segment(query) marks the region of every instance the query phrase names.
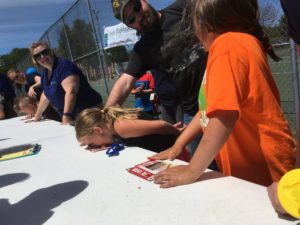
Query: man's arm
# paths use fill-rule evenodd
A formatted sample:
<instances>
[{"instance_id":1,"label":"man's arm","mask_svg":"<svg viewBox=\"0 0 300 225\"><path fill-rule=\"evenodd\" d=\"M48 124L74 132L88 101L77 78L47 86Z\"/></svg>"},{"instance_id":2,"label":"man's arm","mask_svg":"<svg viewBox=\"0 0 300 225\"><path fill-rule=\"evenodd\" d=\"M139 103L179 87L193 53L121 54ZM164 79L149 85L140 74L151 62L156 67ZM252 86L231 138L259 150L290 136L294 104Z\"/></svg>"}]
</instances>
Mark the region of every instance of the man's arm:
<instances>
[{"instance_id":1,"label":"man's arm","mask_svg":"<svg viewBox=\"0 0 300 225\"><path fill-rule=\"evenodd\" d=\"M133 87L136 80L136 78L128 74L124 73L123 73L116 82L113 87L108 97L105 107L112 106L117 105L115 104L122 105L130 93Z\"/></svg>"}]
</instances>

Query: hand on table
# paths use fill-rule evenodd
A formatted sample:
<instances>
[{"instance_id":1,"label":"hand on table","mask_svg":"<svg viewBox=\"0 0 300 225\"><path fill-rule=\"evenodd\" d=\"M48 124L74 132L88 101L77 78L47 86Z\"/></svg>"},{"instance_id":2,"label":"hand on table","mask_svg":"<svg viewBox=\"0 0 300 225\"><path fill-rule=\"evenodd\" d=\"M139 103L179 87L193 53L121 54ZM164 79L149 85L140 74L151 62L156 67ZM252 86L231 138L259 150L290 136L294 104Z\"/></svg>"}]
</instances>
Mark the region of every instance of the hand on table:
<instances>
[{"instance_id":1,"label":"hand on table","mask_svg":"<svg viewBox=\"0 0 300 225\"><path fill-rule=\"evenodd\" d=\"M41 121L43 119L42 114L36 113L33 119L34 119L35 122Z\"/></svg>"},{"instance_id":2,"label":"hand on table","mask_svg":"<svg viewBox=\"0 0 300 225\"><path fill-rule=\"evenodd\" d=\"M181 132L187 127L187 125L181 122L181 121L179 122L178 122L172 125L175 127L175 128Z\"/></svg>"},{"instance_id":3,"label":"hand on table","mask_svg":"<svg viewBox=\"0 0 300 225\"><path fill-rule=\"evenodd\" d=\"M183 150L183 149L174 145L172 147L165 150L152 156L148 157L149 159L154 160L167 160L165 159L173 160L177 158L181 153Z\"/></svg>"},{"instance_id":4,"label":"hand on table","mask_svg":"<svg viewBox=\"0 0 300 225\"><path fill-rule=\"evenodd\" d=\"M167 188L176 186L180 185L189 184L194 182L199 178L200 174L195 172L190 169L189 165L179 165L181 166L177 166L166 169L158 173L154 176L154 183L159 184L161 188Z\"/></svg>"},{"instance_id":5,"label":"hand on table","mask_svg":"<svg viewBox=\"0 0 300 225\"><path fill-rule=\"evenodd\" d=\"M27 120L33 119L35 115L33 114L29 114L27 115L20 120L25 120L26 123L26 119Z\"/></svg>"},{"instance_id":6,"label":"hand on table","mask_svg":"<svg viewBox=\"0 0 300 225\"><path fill-rule=\"evenodd\" d=\"M64 115L62 118L62 125L74 125L75 123L75 122L71 117L67 116Z\"/></svg>"},{"instance_id":7,"label":"hand on table","mask_svg":"<svg viewBox=\"0 0 300 225\"><path fill-rule=\"evenodd\" d=\"M34 86L31 86L28 91L28 96L32 97L36 97L37 94L36 93L33 87Z\"/></svg>"}]
</instances>

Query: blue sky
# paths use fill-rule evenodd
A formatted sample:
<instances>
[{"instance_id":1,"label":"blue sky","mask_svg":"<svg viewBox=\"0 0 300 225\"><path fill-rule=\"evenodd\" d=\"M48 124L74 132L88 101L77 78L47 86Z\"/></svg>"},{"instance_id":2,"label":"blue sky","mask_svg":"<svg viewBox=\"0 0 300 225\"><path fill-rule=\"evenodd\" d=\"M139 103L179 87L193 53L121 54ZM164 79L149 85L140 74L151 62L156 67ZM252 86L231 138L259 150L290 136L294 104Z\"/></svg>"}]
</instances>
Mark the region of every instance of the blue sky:
<instances>
[{"instance_id":1,"label":"blue sky","mask_svg":"<svg viewBox=\"0 0 300 225\"><path fill-rule=\"evenodd\" d=\"M39 39L50 25L51 25L62 16L65 11L77 1L75 0L0 0L0 55L6 54L10 52L13 48L25 48L29 47L31 43Z\"/></svg>"},{"instance_id":2,"label":"blue sky","mask_svg":"<svg viewBox=\"0 0 300 225\"><path fill-rule=\"evenodd\" d=\"M0 0L0 55L7 54L14 48L28 48L32 42L37 41L51 25L55 23L77 0ZM154 8L160 9L174 1L172 0L150 0L148 1L156 7ZM102 8L110 9L110 0L93 0L97 3L96 7L100 9ZM109 9L103 14L109 13L111 17L99 18L108 25L112 25L109 23L117 23L117 21L113 19L112 21L106 21L113 18Z\"/></svg>"},{"instance_id":3,"label":"blue sky","mask_svg":"<svg viewBox=\"0 0 300 225\"><path fill-rule=\"evenodd\" d=\"M28 48L32 42L37 41L51 25L55 23L77 0L0 0L0 55L7 54L14 48ZM96 8L100 10L100 21L104 22L104 25L109 26L119 22L113 19L111 9L110 0L93 0ZM148 0L156 9L160 9L170 4L173 0ZM259 0L260 3L273 3L277 9L281 9L279 4L279 0Z\"/></svg>"}]
</instances>

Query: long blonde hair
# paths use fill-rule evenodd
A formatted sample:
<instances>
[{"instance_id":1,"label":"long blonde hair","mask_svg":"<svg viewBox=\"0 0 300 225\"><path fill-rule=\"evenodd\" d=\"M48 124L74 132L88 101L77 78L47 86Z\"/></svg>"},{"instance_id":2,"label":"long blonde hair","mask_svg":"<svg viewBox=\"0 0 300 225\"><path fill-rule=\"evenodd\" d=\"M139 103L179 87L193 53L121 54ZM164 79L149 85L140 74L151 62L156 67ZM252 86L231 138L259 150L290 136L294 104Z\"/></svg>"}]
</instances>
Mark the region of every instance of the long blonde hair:
<instances>
[{"instance_id":1,"label":"long blonde hair","mask_svg":"<svg viewBox=\"0 0 300 225\"><path fill-rule=\"evenodd\" d=\"M103 108L104 109L98 108L89 108L82 111L77 117L75 122L75 126L76 136L78 140L83 137L87 136L91 136L93 133L93 128L97 126L102 126L100 125L106 124L109 126L113 126L113 122L119 119L137 119L140 111L140 109L134 108L123 108L116 106L115 107L109 106L111 107Z\"/></svg>"}]
</instances>

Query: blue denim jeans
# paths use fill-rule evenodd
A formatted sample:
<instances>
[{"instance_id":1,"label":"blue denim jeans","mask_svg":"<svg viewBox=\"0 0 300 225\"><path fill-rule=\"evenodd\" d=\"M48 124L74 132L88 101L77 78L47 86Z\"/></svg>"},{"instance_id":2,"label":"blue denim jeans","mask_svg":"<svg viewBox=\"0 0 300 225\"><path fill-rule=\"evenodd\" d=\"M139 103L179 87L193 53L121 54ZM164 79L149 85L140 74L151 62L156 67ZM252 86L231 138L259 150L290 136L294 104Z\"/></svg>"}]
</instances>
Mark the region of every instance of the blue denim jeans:
<instances>
[{"instance_id":1,"label":"blue denim jeans","mask_svg":"<svg viewBox=\"0 0 300 225\"><path fill-rule=\"evenodd\" d=\"M197 148L200 142L202 135L203 134L199 134L187 147L187 149L189 152L192 157ZM194 116L189 114L184 113L183 116L184 124L187 125L191 122Z\"/></svg>"}]
</instances>

